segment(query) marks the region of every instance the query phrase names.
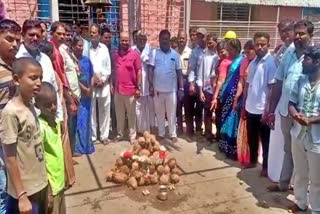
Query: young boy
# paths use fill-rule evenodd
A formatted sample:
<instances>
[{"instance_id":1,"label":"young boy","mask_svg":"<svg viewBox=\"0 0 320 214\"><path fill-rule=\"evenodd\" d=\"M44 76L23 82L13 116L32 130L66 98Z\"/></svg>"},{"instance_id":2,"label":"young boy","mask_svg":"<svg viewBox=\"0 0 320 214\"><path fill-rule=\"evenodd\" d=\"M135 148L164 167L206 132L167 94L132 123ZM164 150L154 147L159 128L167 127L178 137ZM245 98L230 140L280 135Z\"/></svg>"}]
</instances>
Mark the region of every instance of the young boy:
<instances>
[{"instance_id":1,"label":"young boy","mask_svg":"<svg viewBox=\"0 0 320 214\"><path fill-rule=\"evenodd\" d=\"M35 59L22 57L14 61L12 66L13 74L13 81L17 88L17 93L7 104L1 113L0 128L0 136L4 154L4 158L8 173L8 185L7 190L8 194L7 203L7 213L13 214L20 213L28 213L39 214L45 212L47 205L47 190L48 180L45 167L45 163L43 149L41 142L40 133L39 122L37 118L33 104L33 98L40 92L41 86L42 72L41 65Z\"/></svg>"},{"instance_id":2,"label":"young boy","mask_svg":"<svg viewBox=\"0 0 320 214\"><path fill-rule=\"evenodd\" d=\"M41 91L35 99L37 108L40 109L41 113L39 117L42 143L44 147L46 167L49 181L49 186L48 190L49 194L49 203L48 209L49 213L60 214L65 214L66 212L64 193L65 181L63 148L62 144L61 131L60 123L56 123L55 119L57 110L57 98L54 87L49 83L43 82L41 87Z\"/></svg>"},{"instance_id":3,"label":"young boy","mask_svg":"<svg viewBox=\"0 0 320 214\"><path fill-rule=\"evenodd\" d=\"M267 171L268 155L270 135L270 129L265 120L268 109L267 103L269 103L270 89L275 75L276 65L274 57L269 53L268 49L270 45L270 36L268 33L258 32L254 36L254 48L256 53L256 57L249 65L248 77L245 92L246 96L244 100L244 104L247 117L247 130L248 142L250 149L250 164L245 165L245 168L252 168L256 166L258 157L259 138L261 139L263 151L263 160L261 176L267 177Z\"/></svg>"},{"instance_id":4,"label":"young boy","mask_svg":"<svg viewBox=\"0 0 320 214\"><path fill-rule=\"evenodd\" d=\"M295 171L294 188L294 194L297 201L295 205L289 208L292 213L294 213L307 210L310 202L312 214L320 213L320 172L319 168L320 158L320 86L320 46L314 46L308 48L305 53L303 63L303 74L297 82L291 92L289 107L289 113L294 120L294 124L291 130L292 142L292 153ZM308 189L309 191L309 201L308 198Z\"/></svg>"}]
</instances>

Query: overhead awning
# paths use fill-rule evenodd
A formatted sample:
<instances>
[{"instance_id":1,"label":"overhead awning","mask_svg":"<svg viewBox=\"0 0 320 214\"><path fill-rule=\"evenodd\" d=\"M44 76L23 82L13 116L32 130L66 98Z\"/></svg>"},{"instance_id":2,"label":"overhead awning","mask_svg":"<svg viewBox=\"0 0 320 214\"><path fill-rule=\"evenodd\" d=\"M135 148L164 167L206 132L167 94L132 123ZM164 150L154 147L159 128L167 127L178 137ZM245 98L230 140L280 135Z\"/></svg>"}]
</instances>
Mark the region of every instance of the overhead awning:
<instances>
[{"instance_id":1,"label":"overhead awning","mask_svg":"<svg viewBox=\"0 0 320 214\"><path fill-rule=\"evenodd\" d=\"M282 6L301 7L309 7L320 8L320 0L204 0L207 2L223 3L232 4L246 4L257 5L276 6Z\"/></svg>"}]
</instances>

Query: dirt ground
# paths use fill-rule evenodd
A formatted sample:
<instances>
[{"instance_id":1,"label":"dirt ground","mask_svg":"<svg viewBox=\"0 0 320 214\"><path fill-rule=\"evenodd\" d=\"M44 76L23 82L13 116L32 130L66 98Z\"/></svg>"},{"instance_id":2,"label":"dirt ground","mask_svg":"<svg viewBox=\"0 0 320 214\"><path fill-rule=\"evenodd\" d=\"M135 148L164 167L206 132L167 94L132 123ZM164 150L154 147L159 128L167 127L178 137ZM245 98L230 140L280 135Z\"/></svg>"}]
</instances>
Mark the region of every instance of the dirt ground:
<instances>
[{"instance_id":1,"label":"dirt ground","mask_svg":"<svg viewBox=\"0 0 320 214\"><path fill-rule=\"evenodd\" d=\"M66 192L67 214L98 214L149 213L153 214L162 213L207 214L242 214L246 213L255 214L275 214L288 213L286 207L292 204L293 196L284 193L280 194L266 192L266 187L271 184L268 179L259 177L260 167L248 170L242 170L239 163L225 159L224 155L218 152L217 144L212 144L192 142L190 143L180 138L178 145L173 145L168 142L163 142L170 154L176 158L183 173L180 183L176 186L176 190L170 193L167 201L162 202L155 198L159 187L158 185L153 186L141 187L134 191L129 189L125 186L120 186L112 183L106 182L104 174L107 169L111 168L120 153L130 147L129 142L124 142L112 143L106 146L100 145L96 145L96 152L89 156L83 156L75 159L80 163L75 166L77 178L77 182L71 189ZM148 196L143 196L141 191L147 189L152 193Z\"/></svg>"}]
</instances>

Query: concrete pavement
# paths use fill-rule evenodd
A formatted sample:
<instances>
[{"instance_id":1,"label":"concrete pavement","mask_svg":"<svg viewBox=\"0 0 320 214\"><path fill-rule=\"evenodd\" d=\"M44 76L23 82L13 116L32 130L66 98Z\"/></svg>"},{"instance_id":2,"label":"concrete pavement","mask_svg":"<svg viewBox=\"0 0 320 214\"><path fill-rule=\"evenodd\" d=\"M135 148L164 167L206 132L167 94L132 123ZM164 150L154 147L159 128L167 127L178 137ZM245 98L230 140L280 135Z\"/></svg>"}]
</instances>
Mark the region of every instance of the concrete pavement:
<instances>
[{"instance_id":1,"label":"concrete pavement","mask_svg":"<svg viewBox=\"0 0 320 214\"><path fill-rule=\"evenodd\" d=\"M75 168L77 177L77 181L73 188L66 192L67 210L67 214L99 214L148 213L152 214L165 213L202 214L242 214L246 213L255 214L275 214L288 213L286 207L293 203L286 198L292 199L292 195L269 193L265 189L270 183L267 179L259 177L260 168L245 170L241 170L240 165L236 162L225 159L224 155L218 152L217 144L210 145L206 143L198 143L194 142L190 143L180 138L180 142L175 147L168 142L164 142L170 154L176 158L180 167L183 172L180 183L176 186L176 190L169 193L169 198L166 202L161 202L156 199L156 195L158 186L139 187L136 191L130 190L125 186L121 186L111 183L105 182L104 175L105 171L112 167L120 152L130 148L129 142L120 142L106 146L100 145L96 145L96 152L89 156L83 156L75 159L80 163ZM144 196L140 193L145 189L149 189L152 195Z\"/></svg>"}]
</instances>

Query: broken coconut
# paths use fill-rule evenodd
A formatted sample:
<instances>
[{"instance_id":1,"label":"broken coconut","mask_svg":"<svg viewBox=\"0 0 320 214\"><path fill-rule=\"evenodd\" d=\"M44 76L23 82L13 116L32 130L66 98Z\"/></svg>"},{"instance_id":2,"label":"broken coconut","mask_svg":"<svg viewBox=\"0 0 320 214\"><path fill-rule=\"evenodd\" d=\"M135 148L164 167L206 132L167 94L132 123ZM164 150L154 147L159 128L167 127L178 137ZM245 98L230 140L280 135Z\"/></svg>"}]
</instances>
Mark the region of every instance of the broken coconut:
<instances>
[{"instance_id":1,"label":"broken coconut","mask_svg":"<svg viewBox=\"0 0 320 214\"><path fill-rule=\"evenodd\" d=\"M177 184L180 180L180 179L179 175L175 174L171 174L170 177L170 182L173 184Z\"/></svg>"},{"instance_id":2,"label":"broken coconut","mask_svg":"<svg viewBox=\"0 0 320 214\"><path fill-rule=\"evenodd\" d=\"M135 161L134 161L131 166L131 169L134 170L139 170L139 163Z\"/></svg>"},{"instance_id":3,"label":"broken coconut","mask_svg":"<svg viewBox=\"0 0 320 214\"><path fill-rule=\"evenodd\" d=\"M138 185L137 181L135 177L130 177L128 181L127 182L128 187L133 189L134 191L136 189Z\"/></svg>"},{"instance_id":4,"label":"broken coconut","mask_svg":"<svg viewBox=\"0 0 320 214\"><path fill-rule=\"evenodd\" d=\"M164 168L164 172L163 173L167 175L170 173L171 169L169 166L170 165L165 165Z\"/></svg>"},{"instance_id":5,"label":"broken coconut","mask_svg":"<svg viewBox=\"0 0 320 214\"><path fill-rule=\"evenodd\" d=\"M120 167L120 172L124 173L128 175L130 172L130 170L128 166L126 165L124 165Z\"/></svg>"},{"instance_id":6,"label":"broken coconut","mask_svg":"<svg viewBox=\"0 0 320 214\"><path fill-rule=\"evenodd\" d=\"M106 174L106 181L112 181L113 175L114 172L110 170L111 171L107 171Z\"/></svg>"},{"instance_id":7,"label":"broken coconut","mask_svg":"<svg viewBox=\"0 0 320 214\"><path fill-rule=\"evenodd\" d=\"M176 167L172 169L171 172L173 174L181 175L182 174L181 170L177 167Z\"/></svg>"},{"instance_id":8,"label":"broken coconut","mask_svg":"<svg viewBox=\"0 0 320 214\"><path fill-rule=\"evenodd\" d=\"M128 179L128 175L124 174L126 173L121 173L122 172L118 173L114 173L113 176L112 180L116 183L122 184L126 182Z\"/></svg>"},{"instance_id":9,"label":"broken coconut","mask_svg":"<svg viewBox=\"0 0 320 214\"><path fill-rule=\"evenodd\" d=\"M160 183L159 181L160 185L168 185L169 183L169 175L163 174L160 178Z\"/></svg>"},{"instance_id":10,"label":"broken coconut","mask_svg":"<svg viewBox=\"0 0 320 214\"><path fill-rule=\"evenodd\" d=\"M176 159L174 158L172 158L168 160L168 164L171 170L172 169L176 167Z\"/></svg>"},{"instance_id":11,"label":"broken coconut","mask_svg":"<svg viewBox=\"0 0 320 214\"><path fill-rule=\"evenodd\" d=\"M150 155L150 151L146 149L142 149L141 151L140 149L139 156L145 156L149 157Z\"/></svg>"},{"instance_id":12,"label":"broken coconut","mask_svg":"<svg viewBox=\"0 0 320 214\"><path fill-rule=\"evenodd\" d=\"M164 166L163 165L159 165L157 168L158 175L161 176L163 174L164 170Z\"/></svg>"},{"instance_id":13,"label":"broken coconut","mask_svg":"<svg viewBox=\"0 0 320 214\"><path fill-rule=\"evenodd\" d=\"M122 158L118 157L120 158L116 159L116 166L119 168L124 165Z\"/></svg>"}]
</instances>

